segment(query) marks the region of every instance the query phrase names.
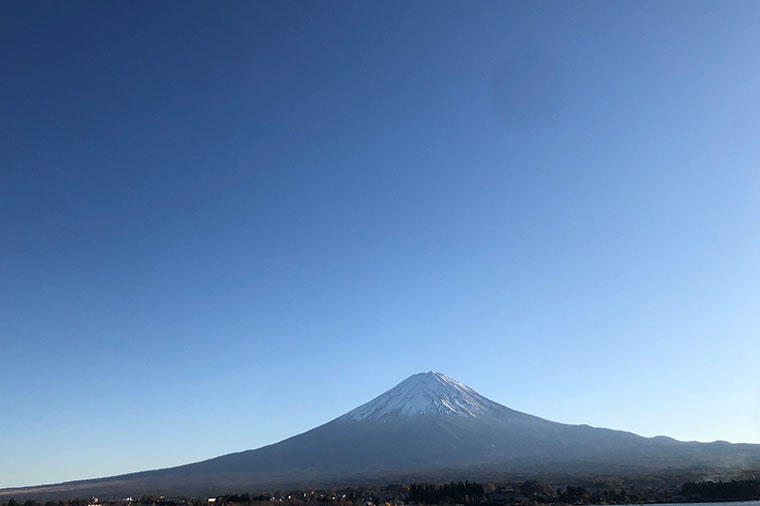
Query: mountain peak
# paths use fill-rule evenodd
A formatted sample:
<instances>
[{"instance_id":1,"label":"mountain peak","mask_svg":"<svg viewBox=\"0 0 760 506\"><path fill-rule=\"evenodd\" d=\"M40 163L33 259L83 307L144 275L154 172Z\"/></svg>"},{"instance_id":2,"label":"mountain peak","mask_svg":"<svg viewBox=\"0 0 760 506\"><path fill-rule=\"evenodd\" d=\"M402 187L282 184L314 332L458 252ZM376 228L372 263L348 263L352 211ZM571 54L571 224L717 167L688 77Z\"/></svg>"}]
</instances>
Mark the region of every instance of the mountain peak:
<instances>
[{"instance_id":1,"label":"mountain peak","mask_svg":"<svg viewBox=\"0 0 760 506\"><path fill-rule=\"evenodd\" d=\"M454 380L439 372L431 371L412 375L394 387L367 403L345 414L342 418L356 421L368 419L377 419L389 417L436 416L457 416L474 417L492 414L502 406L484 397L465 385Z\"/></svg>"}]
</instances>

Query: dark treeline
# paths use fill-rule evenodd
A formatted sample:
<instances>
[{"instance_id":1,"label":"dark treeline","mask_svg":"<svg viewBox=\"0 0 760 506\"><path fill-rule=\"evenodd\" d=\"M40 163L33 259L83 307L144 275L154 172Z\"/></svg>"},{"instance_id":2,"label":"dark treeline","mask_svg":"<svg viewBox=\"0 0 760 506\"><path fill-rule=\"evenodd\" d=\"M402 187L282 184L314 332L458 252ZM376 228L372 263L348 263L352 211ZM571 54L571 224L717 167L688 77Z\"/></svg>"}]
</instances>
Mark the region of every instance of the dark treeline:
<instances>
[{"instance_id":1,"label":"dark treeline","mask_svg":"<svg viewBox=\"0 0 760 506\"><path fill-rule=\"evenodd\" d=\"M249 504L255 502L269 501L272 496L266 493L264 494L235 494L226 496L222 496L223 502L227 503L244 504Z\"/></svg>"},{"instance_id":2,"label":"dark treeline","mask_svg":"<svg viewBox=\"0 0 760 506\"><path fill-rule=\"evenodd\" d=\"M460 504L481 503L485 495L485 490L483 484L466 482L449 483L441 485L429 484L412 484L409 489L408 500L424 504L450 504L448 503Z\"/></svg>"},{"instance_id":3,"label":"dark treeline","mask_svg":"<svg viewBox=\"0 0 760 506\"><path fill-rule=\"evenodd\" d=\"M733 480L725 482L719 481L687 482L682 487L682 495L691 500L708 501L754 500L760 499L760 480L752 479L745 480Z\"/></svg>"}]
</instances>

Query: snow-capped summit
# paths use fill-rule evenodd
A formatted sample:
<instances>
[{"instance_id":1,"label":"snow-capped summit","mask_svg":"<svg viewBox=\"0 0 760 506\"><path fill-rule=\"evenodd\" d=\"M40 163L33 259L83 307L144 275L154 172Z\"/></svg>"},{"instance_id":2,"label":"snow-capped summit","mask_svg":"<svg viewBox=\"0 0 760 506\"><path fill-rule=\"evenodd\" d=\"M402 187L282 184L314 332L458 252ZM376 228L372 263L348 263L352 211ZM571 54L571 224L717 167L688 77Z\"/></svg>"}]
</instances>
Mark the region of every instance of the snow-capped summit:
<instances>
[{"instance_id":1,"label":"snow-capped summit","mask_svg":"<svg viewBox=\"0 0 760 506\"><path fill-rule=\"evenodd\" d=\"M447 415L473 417L491 414L502 406L482 396L467 386L452 379L441 373L432 371L413 375L371 401L345 414L342 418L353 420L378 419L390 416L436 416Z\"/></svg>"}]
</instances>

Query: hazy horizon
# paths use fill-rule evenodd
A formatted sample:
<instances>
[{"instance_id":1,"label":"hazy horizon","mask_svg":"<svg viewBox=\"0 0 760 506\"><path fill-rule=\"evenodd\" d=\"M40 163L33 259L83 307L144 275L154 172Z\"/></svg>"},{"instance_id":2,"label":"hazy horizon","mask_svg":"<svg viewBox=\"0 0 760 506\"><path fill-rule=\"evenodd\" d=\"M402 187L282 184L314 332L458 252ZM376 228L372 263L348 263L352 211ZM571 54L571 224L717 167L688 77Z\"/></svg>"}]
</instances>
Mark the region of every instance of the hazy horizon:
<instances>
[{"instance_id":1,"label":"hazy horizon","mask_svg":"<svg viewBox=\"0 0 760 506\"><path fill-rule=\"evenodd\" d=\"M4 2L0 4L0 54L4 63L0 132L0 354L4 368L0 389L0 487L36 485L173 466L273 443L317 426L361 405L418 371L439 370L500 404L551 420L689 440L760 443L760 226L760 35L758 2L368 2Z\"/></svg>"}]
</instances>

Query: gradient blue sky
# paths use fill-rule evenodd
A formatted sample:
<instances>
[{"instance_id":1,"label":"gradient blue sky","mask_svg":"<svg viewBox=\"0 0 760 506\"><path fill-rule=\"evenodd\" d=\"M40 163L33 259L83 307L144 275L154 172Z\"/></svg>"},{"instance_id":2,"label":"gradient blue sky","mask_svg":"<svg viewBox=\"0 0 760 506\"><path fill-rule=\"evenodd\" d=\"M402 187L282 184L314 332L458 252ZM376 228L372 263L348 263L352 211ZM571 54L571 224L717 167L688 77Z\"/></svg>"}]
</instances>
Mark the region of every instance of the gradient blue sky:
<instances>
[{"instance_id":1,"label":"gradient blue sky","mask_svg":"<svg viewBox=\"0 0 760 506\"><path fill-rule=\"evenodd\" d=\"M440 370L502 404L554 420L702 440L760 441L760 31L760 2L661 2L10 2L0 3L0 364L0 486L28 485L170 466L271 443L330 420L419 371Z\"/></svg>"}]
</instances>

